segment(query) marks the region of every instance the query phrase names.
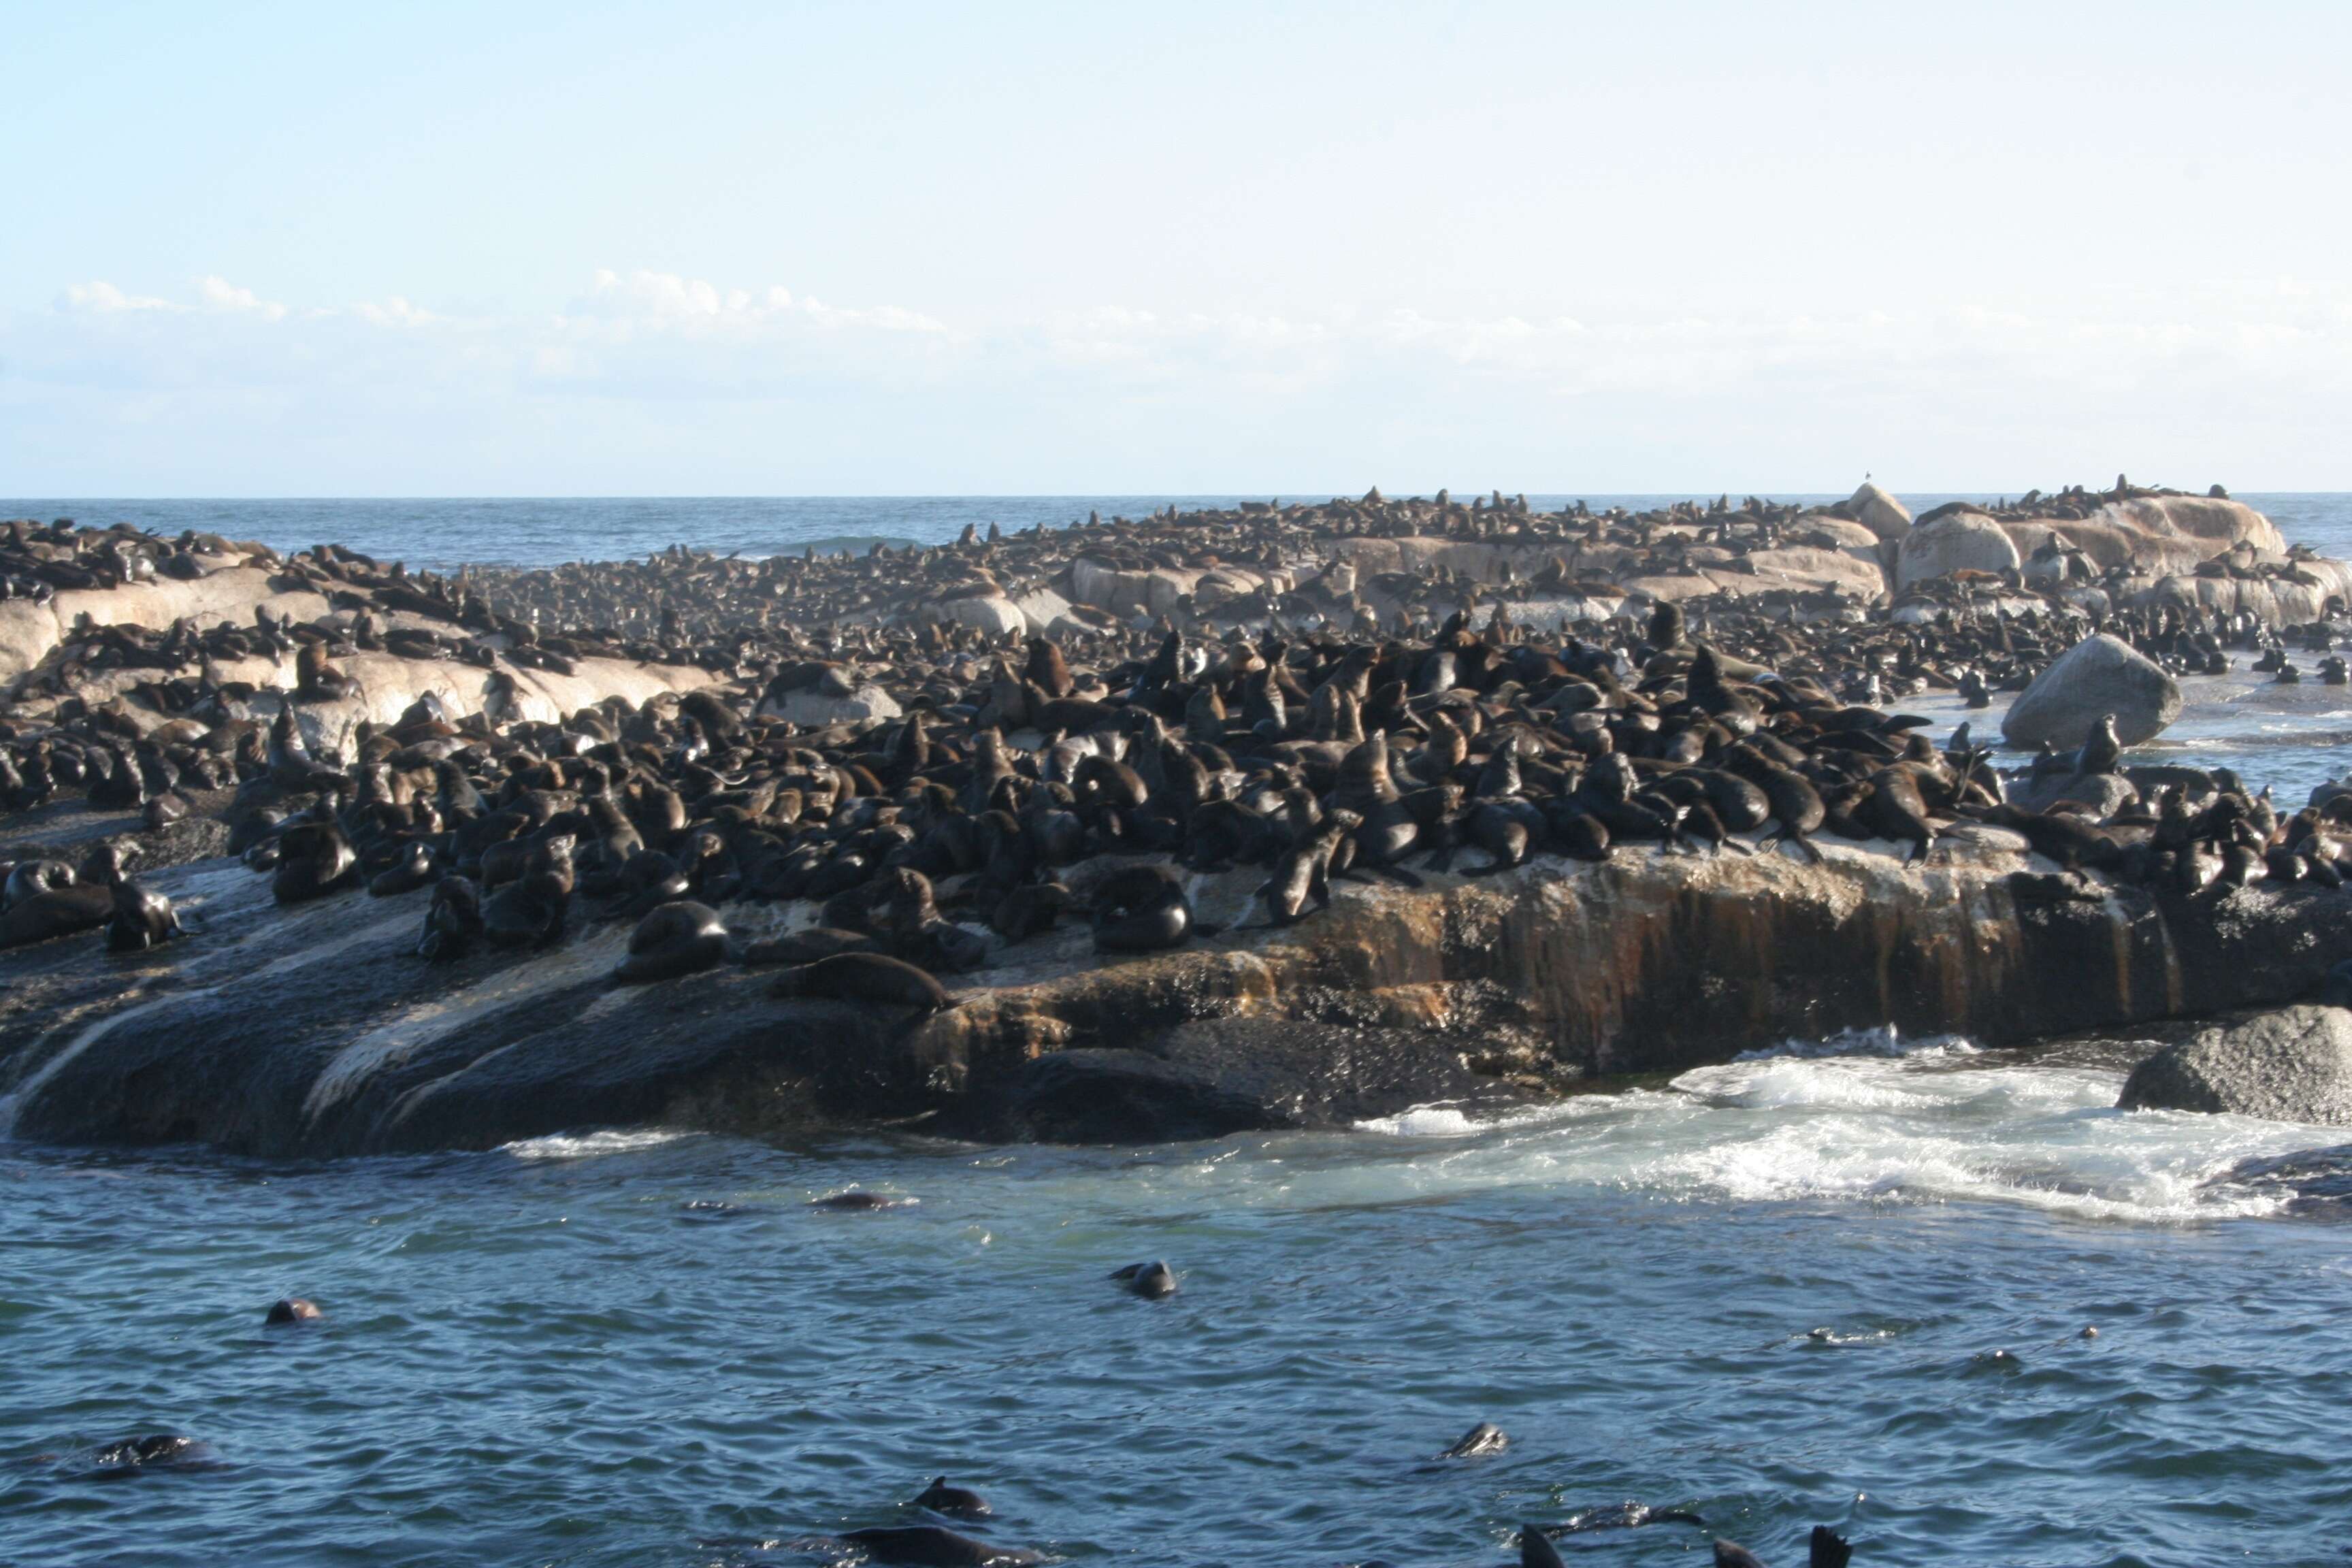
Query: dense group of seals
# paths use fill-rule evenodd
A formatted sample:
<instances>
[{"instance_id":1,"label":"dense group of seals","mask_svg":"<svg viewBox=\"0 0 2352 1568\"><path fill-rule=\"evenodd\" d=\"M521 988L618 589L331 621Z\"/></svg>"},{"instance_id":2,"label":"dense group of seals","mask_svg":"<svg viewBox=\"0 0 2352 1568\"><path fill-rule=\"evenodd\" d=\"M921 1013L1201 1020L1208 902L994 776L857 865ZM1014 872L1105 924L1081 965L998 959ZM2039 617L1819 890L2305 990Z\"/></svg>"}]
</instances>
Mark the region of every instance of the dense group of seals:
<instances>
[{"instance_id":1,"label":"dense group of seals","mask_svg":"<svg viewBox=\"0 0 2352 1568\"><path fill-rule=\"evenodd\" d=\"M2094 746L2006 777L1964 732L1941 745L1893 706L1916 692L2015 689L2088 629L2109 629L2177 668L2203 668L2276 633L2237 617L2102 603L2075 572L2028 608L1987 610L1964 574L1925 588L1933 614L1879 616L1777 595L1703 595L1539 632L1441 568L1344 595L1283 574L1334 542L1406 535L1562 548L1549 588L1603 585L1574 562L1605 556L1663 574L1761 549L1832 542L1854 524L1794 506L1726 498L1646 511L1535 513L1518 498L1391 501L1374 492L1360 500L1102 521L918 547L748 561L674 550L644 563L435 576L328 546L289 556L205 537L10 524L0 551L33 592L261 559L337 609L308 626L260 614L254 626L94 627L21 684L0 731L0 805L28 812L79 790L95 809L141 809L152 833L211 814L282 905L365 893L420 901L419 957L444 963L532 953L599 920L632 927L615 984L670 983L731 962L777 967L772 993L928 1016L954 1005L953 984L1067 921L1110 962L1311 919L1342 882L1503 873L1546 855L1819 853L1820 838L1892 842L1923 858L1972 822L2013 830L2061 865L2189 892L2262 879L2336 885L2352 867L2352 804L2283 812L2223 771L2131 768ZM435 697L335 739L306 731L303 712L342 694L338 658L394 644L403 655L550 668L594 655L697 665L719 679L637 706L615 699L551 723L455 710ZM118 869L55 876L36 868L0 893L0 946L104 927L118 951L142 952L185 929L169 903ZM1047 589L1083 562L1184 576L1193 590L1155 614L1071 613L1049 637L915 614L960 594ZM1190 874L1247 868L1258 877L1255 913L1235 931L1202 925L1187 891ZM294 650L294 689L257 691L205 676L218 659L259 649ZM730 909L797 900L817 907L817 921L750 941L729 927ZM2103 498L2076 488L1992 510L2060 521L2091 503L2151 494L2123 482ZM79 676L109 666L150 673L98 704L68 696ZM849 694L882 690L897 717L863 712ZM2289 629L2303 647L2333 646L2325 626Z\"/></svg>"}]
</instances>

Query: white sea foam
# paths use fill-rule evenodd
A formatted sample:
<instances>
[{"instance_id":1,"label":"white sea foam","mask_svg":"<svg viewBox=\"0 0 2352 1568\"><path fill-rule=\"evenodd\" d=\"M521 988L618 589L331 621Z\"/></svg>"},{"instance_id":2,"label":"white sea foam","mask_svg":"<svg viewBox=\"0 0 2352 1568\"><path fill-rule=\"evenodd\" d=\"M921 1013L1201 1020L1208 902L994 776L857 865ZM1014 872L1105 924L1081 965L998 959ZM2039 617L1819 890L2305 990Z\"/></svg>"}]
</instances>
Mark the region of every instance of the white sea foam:
<instances>
[{"instance_id":1,"label":"white sea foam","mask_svg":"<svg viewBox=\"0 0 2352 1568\"><path fill-rule=\"evenodd\" d=\"M523 1160L572 1160L636 1152L698 1136L689 1132L651 1130L603 1130L581 1133L552 1134L501 1144L498 1151Z\"/></svg>"},{"instance_id":2,"label":"white sea foam","mask_svg":"<svg viewBox=\"0 0 2352 1568\"><path fill-rule=\"evenodd\" d=\"M1552 1105L1486 1117L1453 1105L1424 1106L1360 1124L1359 1130L1396 1139L1399 1157L1304 1179L1294 1170L1287 1190L1291 1199L1361 1201L1486 1187L1592 1186L1650 1194L1674 1201L2003 1202L2079 1217L2176 1225L2275 1212L2284 1195L2218 1180L2241 1161L2334 1142L2324 1131L2238 1117L2116 1111L2121 1075L2095 1068L1969 1064L1975 1047L1948 1039L1874 1056L1773 1055L1686 1071L1667 1089L1580 1096Z\"/></svg>"}]
</instances>

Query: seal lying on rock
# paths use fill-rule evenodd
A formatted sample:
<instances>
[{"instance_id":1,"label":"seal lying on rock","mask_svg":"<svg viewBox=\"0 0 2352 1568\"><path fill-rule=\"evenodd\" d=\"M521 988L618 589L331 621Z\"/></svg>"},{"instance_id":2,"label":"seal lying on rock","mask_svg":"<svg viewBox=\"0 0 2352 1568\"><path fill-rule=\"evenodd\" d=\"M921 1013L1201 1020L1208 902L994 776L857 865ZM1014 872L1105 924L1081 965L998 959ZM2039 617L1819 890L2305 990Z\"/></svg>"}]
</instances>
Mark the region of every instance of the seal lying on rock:
<instances>
[{"instance_id":1,"label":"seal lying on rock","mask_svg":"<svg viewBox=\"0 0 2352 1568\"><path fill-rule=\"evenodd\" d=\"M89 930L107 924L115 910L114 891L110 887L76 883L36 893L9 905L0 915L0 948L16 947Z\"/></svg>"},{"instance_id":2,"label":"seal lying on rock","mask_svg":"<svg viewBox=\"0 0 2352 1568\"><path fill-rule=\"evenodd\" d=\"M771 984L771 994L780 997L798 996L874 1002L912 1007L919 1015L935 1013L954 1005L944 990L929 973L908 963L878 953L845 952L781 972Z\"/></svg>"},{"instance_id":3,"label":"seal lying on rock","mask_svg":"<svg viewBox=\"0 0 2352 1568\"><path fill-rule=\"evenodd\" d=\"M121 878L109 889L113 911L108 927L108 949L118 952L144 951L166 942L183 932L180 920L169 898L128 878Z\"/></svg>"},{"instance_id":4,"label":"seal lying on rock","mask_svg":"<svg viewBox=\"0 0 2352 1568\"><path fill-rule=\"evenodd\" d=\"M1092 920L1095 943L1098 951L1129 952L1162 951L1182 945L1193 930L1192 905L1181 881L1165 868L1148 866L1122 869L1106 879L1095 891Z\"/></svg>"},{"instance_id":5,"label":"seal lying on rock","mask_svg":"<svg viewBox=\"0 0 2352 1568\"><path fill-rule=\"evenodd\" d=\"M671 978L712 968L726 961L729 937L728 930L717 912L702 903L683 900L659 906L642 920L630 934L629 955L613 973L616 984L635 984Z\"/></svg>"}]
</instances>

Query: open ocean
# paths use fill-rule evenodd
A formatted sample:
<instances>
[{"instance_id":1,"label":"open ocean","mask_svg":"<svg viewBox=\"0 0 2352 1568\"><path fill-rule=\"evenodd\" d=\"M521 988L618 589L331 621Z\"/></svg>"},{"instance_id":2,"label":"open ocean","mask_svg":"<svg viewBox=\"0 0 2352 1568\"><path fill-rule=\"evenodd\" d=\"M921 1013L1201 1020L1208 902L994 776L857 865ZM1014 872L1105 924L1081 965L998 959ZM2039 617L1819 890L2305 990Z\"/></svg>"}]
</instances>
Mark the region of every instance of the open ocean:
<instances>
[{"instance_id":1,"label":"open ocean","mask_svg":"<svg viewBox=\"0 0 2352 1568\"><path fill-rule=\"evenodd\" d=\"M1516 1525L1629 1500L1694 1511L1778 1568L1802 1563L1806 1529L1827 1521L1855 1541L1855 1565L2343 1565L2352 1470L2336 1407L2352 1395L2352 1228L2229 1173L2242 1160L2342 1141L2342 1130L2113 1110L2121 1060L1978 1053L1966 1042L1872 1039L1791 1050L1478 1124L1436 1107L1350 1131L1114 1151L847 1139L803 1147L588 1130L482 1153L287 1165L202 1153L0 1148L0 1564L729 1567L835 1562L827 1532L913 1519L904 1504L941 1471L995 1503L987 1538L1078 1563L1487 1567L1515 1559ZM761 554L830 539L950 539L968 521L1018 527L1223 497L824 500L0 501L0 512L352 547L432 566L640 555L675 542ZM2343 768L2352 701L2309 682L2283 703L2247 679L2219 683L2155 752L2233 765L2289 800ZM1563 1537L1570 1564L1705 1564L1708 1531L1665 1522ZM203 1439L210 1463L122 1481L92 1475L98 1446L156 1430ZM2352 556L2352 496L2247 496L2298 540ZM1163 1256L1182 1276L1179 1296L1144 1304L1107 1282L1115 1267ZM814 1212L807 1200L855 1185L920 1199L887 1213ZM328 1321L299 1332L264 1331L262 1310L289 1292L316 1298ZM1512 1434L1500 1456L1438 1463L1436 1453L1480 1419Z\"/></svg>"}]
</instances>

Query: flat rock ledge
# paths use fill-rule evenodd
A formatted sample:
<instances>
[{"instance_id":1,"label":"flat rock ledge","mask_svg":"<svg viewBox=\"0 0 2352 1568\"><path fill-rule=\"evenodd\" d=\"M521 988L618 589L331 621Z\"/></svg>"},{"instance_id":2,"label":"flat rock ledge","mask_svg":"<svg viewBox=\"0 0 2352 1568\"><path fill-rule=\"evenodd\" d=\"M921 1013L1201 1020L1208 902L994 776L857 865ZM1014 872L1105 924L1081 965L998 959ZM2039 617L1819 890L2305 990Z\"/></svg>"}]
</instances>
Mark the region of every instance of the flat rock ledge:
<instances>
[{"instance_id":1,"label":"flat rock ledge","mask_svg":"<svg viewBox=\"0 0 2352 1568\"><path fill-rule=\"evenodd\" d=\"M486 952L442 968L410 956L428 893L379 900L356 892L285 910L270 903L268 879L216 858L153 875L205 929L150 955L111 956L93 932L0 955L0 1125L22 1139L83 1143L198 1142L270 1157L479 1148L582 1126L662 1127L786 1138L889 1126L982 1140L1150 1141L1346 1123L1428 1103L1555 1096L1589 1076L1676 1071L1780 1042L1889 1024L1907 1034L1958 1031L1985 1043L2282 1004L2313 993L2352 936L2352 890L2257 887L2187 900L2061 877L2000 831L1972 829L1945 863L1907 868L1885 847L1825 845L1826 864L1805 865L1790 850L1706 858L1631 852L1599 867L1545 858L1493 878L1432 877L1424 888L1345 885L1330 910L1286 930L1248 929L1255 872L1195 878L1196 907L1227 932L1169 953L1124 960L1096 955L1083 928L992 951L991 968L946 979L960 1005L927 1018L894 1006L770 997L767 972L730 968L640 988L607 984L628 927L574 923L563 946L528 955ZM724 912L745 937L808 923L810 906L741 905Z\"/></svg>"}]
</instances>

